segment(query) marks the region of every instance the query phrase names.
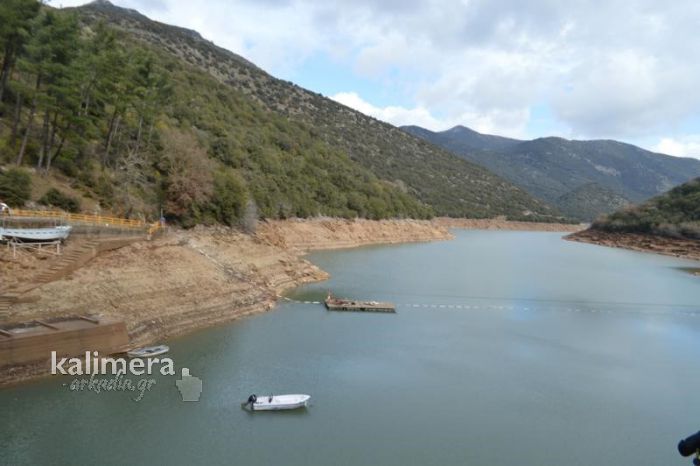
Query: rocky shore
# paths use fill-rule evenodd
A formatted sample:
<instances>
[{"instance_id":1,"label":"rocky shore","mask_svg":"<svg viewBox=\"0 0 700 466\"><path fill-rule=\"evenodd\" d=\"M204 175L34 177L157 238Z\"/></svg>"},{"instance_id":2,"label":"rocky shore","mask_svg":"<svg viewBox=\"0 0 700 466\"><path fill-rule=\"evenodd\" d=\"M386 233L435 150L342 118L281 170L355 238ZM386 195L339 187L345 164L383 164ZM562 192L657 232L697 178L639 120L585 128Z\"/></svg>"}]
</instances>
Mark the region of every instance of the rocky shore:
<instances>
[{"instance_id":1,"label":"rocky shore","mask_svg":"<svg viewBox=\"0 0 700 466\"><path fill-rule=\"evenodd\" d=\"M418 242L453 239L448 226L435 221L404 219L406 220L381 220L377 221L361 219L352 220L334 219L294 219L290 220L273 220L262 223L257 229L256 237L266 243L277 247L302 253L315 250L347 248L373 244L387 244L411 242Z\"/></svg>"},{"instance_id":2,"label":"rocky shore","mask_svg":"<svg viewBox=\"0 0 700 466\"><path fill-rule=\"evenodd\" d=\"M591 229L589 229L566 236L566 240L589 243L604 246L628 249L643 252L647 252L666 255L695 260L700 260L700 241L695 240L681 239L660 236L629 233L615 233Z\"/></svg>"},{"instance_id":3,"label":"rocky shore","mask_svg":"<svg viewBox=\"0 0 700 466\"><path fill-rule=\"evenodd\" d=\"M305 283L327 279L328 274L301 257L310 250L354 247L363 245L443 240L452 239L451 228L492 229L530 229L552 231L572 231L572 225L535 224L489 220L436 219L431 221L407 220L353 220L321 219L261 221L254 236L224 227L200 227L190 230L171 229L155 240L138 242L99 255L84 266L64 278L38 286L12 305L0 324L74 315L88 315L109 317L125 321L132 345L138 346L168 339L198 329L226 322L271 309L283 292ZM7 265L0 268L0 278L7 283L19 273L28 280L57 259L33 260L18 265L0 251L0 262ZM32 378L47 372L45 367L0 368L0 385Z\"/></svg>"}]
</instances>

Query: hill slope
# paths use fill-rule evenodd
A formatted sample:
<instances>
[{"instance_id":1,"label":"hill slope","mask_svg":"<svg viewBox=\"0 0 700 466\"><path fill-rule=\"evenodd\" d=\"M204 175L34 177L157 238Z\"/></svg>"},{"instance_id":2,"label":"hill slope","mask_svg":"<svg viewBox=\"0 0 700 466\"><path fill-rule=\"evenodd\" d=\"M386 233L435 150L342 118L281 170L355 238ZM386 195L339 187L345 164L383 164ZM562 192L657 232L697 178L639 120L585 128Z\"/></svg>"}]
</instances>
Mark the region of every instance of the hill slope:
<instances>
[{"instance_id":1,"label":"hill slope","mask_svg":"<svg viewBox=\"0 0 700 466\"><path fill-rule=\"evenodd\" d=\"M11 73L0 107L0 198L14 207L29 201L70 210L109 210L120 215L157 217L161 207L166 217L186 225L201 223L250 224L258 216L278 218L322 215L365 218L406 217L423 218L432 215L432 209L394 183L385 182L324 140L308 123L290 120L265 108L259 102L168 53L97 23L84 28L73 14L44 7L28 14L26 26L31 32L14 61L20 73ZM10 170L2 169L3 161L21 167ZM124 14L139 17L138 13L126 9ZM24 167L35 167L33 177Z\"/></svg>"},{"instance_id":2,"label":"hill slope","mask_svg":"<svg viewBox=\"0 0 700 466\"><path fill-rule=\"evenodd\" d=\"M558 207L569 215L579 210L579 218L589 220L598 215L618 208L621 200L639 202L661 193L700 174L700 160L674 157L650 152L635 146L611 140L575 141L552 137L526 141L522 141L481 134L460 126L444 132L432 132L418 127L403 127L409 132L450 150L464 158L485 167L521 187L533 195ZM599 194L588 203L585 198L579 198L579 204L572 209L570 192L592 183L616 194L612 197ZM600 202L606 197L610 198L610 203Z\"/></svg>"},{"instance_id":3,"label":"hill slope","mask_svg":"<svg viewBox=\"0 0 700 466\"><path fill-rule=\"evenodd\" d=\"M691 239L700 239L700 177L679 186L638 206L624 209L604 217L592 224L592 229L611 232L640 233Z\"/></svg>"},{"instance_id":4,"label":"hill slope","mask_svg":"<svg viewBox=\"0 0 700 466\"><path fill-rule=\"evenodd\" d=\"M594 219L603 213L609 213L622 208L630 204L628 200L610 189L599 185L596 183L588 183L570 191L558 198L556 203L561 210L569 216L573 218L578 218L586 220Z\"/></svg>"},{"instance_id":5,"label":"hill slope","mask_svg":"<svg viewBox=\"0 0 700 466\"><path fill-rule=\"evenodd\" d=\"M267 111L308 126L312 135L347 154L350 158L378 177L391 183L428 205L439 215L482 217L505 215L515 218L533 218L554 213L552 209L505 180L474 164L456 157L402 131L293 84L274 78L246 60L203 39L195 32L152 21L134 11L115 7L104 0L75 9L84 23L93 25L101 20L124 31L131 37L157 51L179 58L198 70L205 72L227 87L250 97ZM225 134L221 134L221 144L236 144Z\"/></svg>"}]
</instances>

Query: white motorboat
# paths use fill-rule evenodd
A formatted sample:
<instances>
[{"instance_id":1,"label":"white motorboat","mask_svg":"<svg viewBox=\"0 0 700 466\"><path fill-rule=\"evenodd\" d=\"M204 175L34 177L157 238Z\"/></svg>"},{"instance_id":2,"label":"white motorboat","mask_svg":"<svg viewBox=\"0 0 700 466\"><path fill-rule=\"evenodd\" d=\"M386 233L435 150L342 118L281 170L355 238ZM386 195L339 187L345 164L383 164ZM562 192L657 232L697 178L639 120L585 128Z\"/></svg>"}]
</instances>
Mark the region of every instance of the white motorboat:
<instances>
[{"instance_id":1,"label":"white motorboat","mask_svg":"<svg viewBox=\"0 0 700 466\"><path fill-rule=\"evenodd\" d=\"M40 228L12 228L0 227L0 238L12 238L25 241L50 241L66 239L70 234L72 227L63 225L65 226L60 226Z\"/></svg>"},{"instance_id":2,"label":"white motorboat","mask_svg":"<svg viewBox=\"0 0 700 466\"><path fill-rule=\"evenodd\" d=\"M131 358L146 358L158 356L166 353L169 351L169 347L166 345L160 345L154 346L141 348L132 350L127 352L127 355Z\"/></svg>"},{"instance_id":3,"label":"white motorboat","mask_svg":"<svg viewBox=\"0 0 700 466\"><path fill-rule=\"evenodd\" d=\"M298 408L307 407L310 399L310 395L300 394L270 395L259 397L253 394L247 399L249 400L241 405L245 408L248 408L253 411L287 410L298 409Z\"/></svg>"}]
</instances>

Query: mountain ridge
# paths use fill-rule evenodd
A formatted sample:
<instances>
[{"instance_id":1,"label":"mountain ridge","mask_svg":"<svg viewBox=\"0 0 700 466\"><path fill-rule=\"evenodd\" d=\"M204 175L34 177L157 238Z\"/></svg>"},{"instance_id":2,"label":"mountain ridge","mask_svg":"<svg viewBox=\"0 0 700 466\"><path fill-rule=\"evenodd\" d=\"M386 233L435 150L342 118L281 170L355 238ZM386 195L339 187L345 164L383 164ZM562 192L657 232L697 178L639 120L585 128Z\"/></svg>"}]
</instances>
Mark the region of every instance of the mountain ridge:
<instances>
[{"instance_id":1,"label":"mountain ridge","mask_svg":"<svg viewBox=\"0 0 700 466\"><path fill-rule=\"evenodd\" d=\"M517 139L488 134L484 134L462 125L457 125L447 130L440 132L434 132L418 126L412 125L402 126L401 129L415 135L426 138L439 134L444 138L445 144L451 151L456 152L463 150L495 150L507 148L524 141Z\"/></svg>"},{"instance_id":2,"label":"mountain ridge","mask_svg":"<svg viewBox=\"0 0 700 466\"><path fill-rule=\"evenodd\" d=\"M700 160L676 157L652 152L630 144L610 139L586 140L571 140L553 136L527 140L520 140L482 134L459 126L442 132L435 132L413 126L408 126L401 129L439 145L466 159L485 167L524 189L534 196L557 207L566 214L585 220L592 220L598 215L609 213L620 207L620 198L635 203L644 201L692 178L700 175ZM600 192L591 197L597 200L577 207L560 201L566 194L591 183L601 187ZM607 205L599 201L606 198L612 201Z\"/></svg>"}]
</instances>

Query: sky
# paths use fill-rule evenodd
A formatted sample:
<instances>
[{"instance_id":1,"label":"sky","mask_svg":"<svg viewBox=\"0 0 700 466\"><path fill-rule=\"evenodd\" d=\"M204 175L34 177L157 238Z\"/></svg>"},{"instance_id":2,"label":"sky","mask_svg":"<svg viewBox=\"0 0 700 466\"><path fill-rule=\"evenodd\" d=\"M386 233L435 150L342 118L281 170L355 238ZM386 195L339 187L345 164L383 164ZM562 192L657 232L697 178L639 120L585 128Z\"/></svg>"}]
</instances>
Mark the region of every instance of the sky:
<instances>
[{"instance_id":1,"label":"sky","mask_svg":"<svg viewBox=\"0 0 700 466\"><path fill-rule=\"evenodd\" d=\"M526 139L547 136L559 136L571 139L617 139L663 153L700 158L700 3L696 0L430 0L188 0L112 0L115 5L136 9L152 19L196 30L207 39L246 58L277 77L285 79L394 125L416 124L439 132L460 124L482 132ZM52 6L74 6L88 2L79 0L51 0Z\"/></svg>"}]
</instances>

